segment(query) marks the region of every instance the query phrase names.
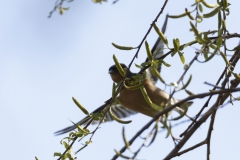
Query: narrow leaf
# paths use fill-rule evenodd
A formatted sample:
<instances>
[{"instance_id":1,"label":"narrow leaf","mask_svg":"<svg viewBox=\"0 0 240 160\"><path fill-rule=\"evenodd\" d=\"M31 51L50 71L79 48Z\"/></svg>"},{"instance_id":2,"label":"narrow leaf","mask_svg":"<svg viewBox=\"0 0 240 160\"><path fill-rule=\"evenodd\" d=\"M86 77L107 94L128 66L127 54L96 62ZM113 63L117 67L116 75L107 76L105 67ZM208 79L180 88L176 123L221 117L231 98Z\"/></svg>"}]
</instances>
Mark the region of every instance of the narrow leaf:
<instances>
[{"instance_id":1,"label":"narrow leaf","mask_svg":"<svg viewBox=\"0 0 240 160\"><path fill-rule=\"evenodd\" d=\"M191 95L196 95L190 91L186 89L185 88L185 91L188 95L193 96Z\"/></svg>"},{"instance_id":2,"label":"narrow leaf","mask_svg":"<svg viewBox=\"0 0 240 160\"><path fill-rule=\"evenodd\" d=\"M87 115L89 115L89 112L76 100L73 96L72 98L74 102L81 110L81 111Z\"/></svg>"},{"instance_id":3,"label":"narrow leaf","mask_svg":"<svg viewBox=\"0 0 240 160\"><path fill-rule=\"evenodd\" d=\"M112 113L111 106L109 111L112 118L118 122L123 124L127 124L133 122L131 120L127 121L124 121L118 118L117 116Z\"/></svg>"},{"instance_id":4,"label":"narrow leaf","mask_svg":"<svg viewBox=\"0 0 240 160\"><path fill-rule=\"evenodd\" d=\"M205 2L205 0L200 1L202 2L205 7L210 8L214 8L218 6L218 4L209 4Z\"/></svg>"},{"instance_id":5,"label":"narrow leaf","mask_svg":"<svg viewBox=\"0 0 240 160\"><path fill-rule=\"evenodd\" d=\"M120 74L124 77L125 77L126 73L124 69L122 67L118 61L118 60L115 55L113 55L113 59L118 70Z\"/></svg>"},{"instance_id":6,"label":"narrow leaf","mask_svg":"<svg viewBox=\"0 0 240 160\"><path fill-rule=\"evenodd\" d=\"M130 146L128 141L127 140L125 133L125 129L123 125L122 133L123 139L126 147L129 149Z\"/></svg>"},{"instance_id":7,"label":"narrow leaf","mask_svg":"<svg viewBox=\"0 0 240 160\"><path fill-rule=\"evenodd\" d=\"M154 22L153 26L155 30L161 39L164 43L166 45L168 45L168 42L165 36L164 35L159 29L155 23Z\"/></svg>"},{"instance_id":8,"label":"narrow leaf","mask_svg":"<svg viewBox=\"0 0 240 160\"><path fill-rule=\"evenodd\" d=\"M180 90L187 88L187 87L190 83L192 79L192 75L191 74L187 82L186 83Z\"/></svg>"},{"instance_id":9,"label":"narrow leaf","mask_svg":"<svg viewBox=\"0 0 240 160\"><path fill-rule=\"evenodd\" d=\"M206 14L203 14L204 19L205 18L209 18L212 17L217 14L220 10L220 7L215 8L213 11L212 11Z\"/></svg>"},{"instance_id":10,"label":"narrow leaf","mask_svg":"<svg viewBox=\"0 0 240 160\"><path fill-rule=\"evenodd\" d=\"M177 15L168 15L169 18L179 18L183 17L187 15L186 11L185 13Z\"/></svg>"},{"instance_id":11,"label":"narrow leaf","mask_svg":"<svg viewBox=\"0 0 240 160\"><path fill-rule=\"evenodd\" d=\"M220 54L224 60L227 66L231 65L230 64L228 60L227 59L226 55L221 51L220 50Z\"/></svg>"},{"instance_id":12,"label":"narrow leaf","mask_svg":"<svg viewBox=\"0 0 240 160\"><path fill-rule=\"evenodd\" d=\"M118 151L114 149L114 150L118 156L119 156L125 159L130 160L131 158L123 155Z\"/></svg>"},{"instance_id":13,"label":"narrow leaf","mask_svg":"<svg viewBox=\"0 0 240 160\"><path fill-rule=\"evenodd\" d=\"M152 61L153 60L152 55L152 53L147 41L145 41L145 46L147 54L149 61Z\"/></svg>"},{"instance_id":14,"label":"narrow leaf","mask_svg":"<svg viewBox=\"0 0 240 160\"><path fill-rule=\"evenodd\" d=\"M185 59L183 55L179 50L178 53L182 63L184 64L185 63Z\"/></svg>"},{"instance_id":15,"label":"narrow leaf","mask_svg":"<svg viewBox=\"0 0 240 160\"><path fill-rule=\"evenodd\" d=\"M120 46L114 43L111 44L116 48L120 49L121 50L131 50L135 48L131 47L125 46Z\"/></svg>"},{"instance_id":16,"label":"narrow leaf","mask_svg":"<svg viewBox=\"0 0 240 160\"><path fill-rule=\"evenodd\" d=\"M154 132L153 136L150 142L147 147L151 145L154 141L157 135L158 131L158 123L160 122L156 121Z\"/></svg>"},{"instance_id":17,"label":"narrow leaf","mask_svg":"<svg viewBox=\"0 0 240 160\"><path fill-rule=\"evenodd\" d=\"M59 157L63 155L62 154L58 152L55 152L54 155L54 157L57 156Z\"/></svg>"},{"instance_id":18,"label":"narrow leaf","mask_svg":"<svg viewBox=\"0 0 240 160\"><path fill-rule=\"evenodd\" d=\"M165 84L165 82L163 78L162 78L160 74L154 66L153 68L151 68L154 73L159 79L161 82Z\"/></svg>"}]
</instances>

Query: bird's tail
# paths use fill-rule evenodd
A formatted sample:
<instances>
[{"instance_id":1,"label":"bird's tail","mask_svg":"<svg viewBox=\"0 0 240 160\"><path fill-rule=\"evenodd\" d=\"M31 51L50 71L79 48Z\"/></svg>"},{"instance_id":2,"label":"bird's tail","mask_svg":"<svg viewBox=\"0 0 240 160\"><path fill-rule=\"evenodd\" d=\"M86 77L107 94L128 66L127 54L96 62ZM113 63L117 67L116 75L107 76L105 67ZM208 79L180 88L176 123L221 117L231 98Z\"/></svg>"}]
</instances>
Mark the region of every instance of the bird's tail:
<instances>
[{"instance_id":1,"label":"bird's tail","mask_svg":"<svg viewBox=\"0 0 240 160\"><path fill-rule=\"evenodd\" d=\"M77 128L77 125L81 125L80 126L84 124L85 124L91 120L92 119L88 116L87 116L80 121L74 125L67 127L58 131L54 132L54 135L57 136L63 134L64 134L73 130Z\"/></svg>"}]
</instances>

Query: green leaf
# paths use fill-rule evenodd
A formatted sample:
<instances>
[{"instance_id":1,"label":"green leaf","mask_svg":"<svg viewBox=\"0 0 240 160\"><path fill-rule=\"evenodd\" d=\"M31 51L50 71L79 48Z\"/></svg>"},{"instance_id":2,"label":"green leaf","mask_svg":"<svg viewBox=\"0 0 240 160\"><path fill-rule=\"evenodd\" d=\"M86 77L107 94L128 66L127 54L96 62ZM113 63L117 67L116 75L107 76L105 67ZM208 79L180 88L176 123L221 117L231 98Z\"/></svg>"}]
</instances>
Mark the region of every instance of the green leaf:
<instances>
[{"instance_id":1,"label":"green leaf","mask_svg":"<svg viewBox=\"0 0 240 160\"><path fill-rule=\"evenodd\" d=\"M165 103L163 101L160 105L159 107L157 104L152 103L151 106L154 110L158 111L162 111L164 109L165 105Z\"/></svg>"},{"instance_id":2,"label":"green leaf","mask_svg":"<svg viewBox=\"0 0 240 160\"><path fill-rule=\"evenodd\" d=\"M169 125L167 129L168 131L166 137L167 138L171 133L171 129L172 127L170 122Z\"/></svg>"},{"instance_id":3,"label":"green leaf","mask_svg":"<svg viewBox=\"0 0 240 160\"><path fill-rule=\"evenodd\" d=\"M206 0L201 0L202 3L205 7L210 8L214 8L218 6L218 4L209 4L204 1Z\"/></svg>"},{"instance_id":4,"label":"green leaf","mask_svg":"<svg viewBox=\"0 0 240 160\"><path fill-rule=\"evenodd\" d=\"M131 158L126 156L122 154L120 154L122 153L116 150L115 148L114 150L118 156L122 157L122 158L130 160Z\"/></svg>"},{"instance_id":5,"label":"green leaf","mask_svg":"<svg viewBox=\"0 0 240 160\"><path fill-rule=\"evenodd\" d=\"M190 21L191 28L195 35L197 36L199 33L198 29L196 28L194 24Z\"/></svg>"},{"instance_id":6,"label":"green leaf","mask_svg":"<svg viewBox=\"0 0 240 160\"><path fill-rule=\"evenodd\" d=\"M188 17L192 20L194 20L194 18L191 14L191 11L190 13L186 7L185 10L185 11Z\"/></svg>"},{"instance_id":7,"label":"green leaf","mask_svg":"<svg viewBox=\"0 0 240 160\"><path fill-rule=\"evenodd\" d=\"M146 40L145 42L145 46L147 54L149 61L152 61L153 60L152 55L151 49L150 48Z\"/></svg>"},{"instance_id":8,"label":"green leaf","mask_svg":"<svg viewBox=\"0 0 240 160\"><path fill-rule=\"evenodd\" d=\"M139 65L135 63L135 65L136 67L141 69L142 67Z\"/></svg>"},{"instance_id":9,"label":"green leaf","mask_svg":"<svg viewBox=\"0 0 240 160\"><path fill-rule=\"evenodd\" d=\"M221 22L222 20L221 12L218 12L218 29L220 29L222 24Z\"/></svg>"},{"instance_id":10,"label":"green leaf","mask_svg":"<svg viewBox=\"0 0 240 160\"><path fill-rule=\"evenodd\" d=\"M171 65L167 63L163 60L161 60L159 61L167 67L170 67Z\"/></svg>"},{"instance_id":11,"label":"green leaf","mask_svg":"<svg viewBox=\"0 0 240 160\"><path fill-rule=\"evenodd\" d=\"M123 50L130 50L135 49L133 47L125 46L121 46L114 43L112 43L113 46L118 49Z\"/></svg>"},{"instance_id":12,"label":"green leaf","mask_svg":"<svg viewBox=\"0 0 240 160\"><path fill-rule=\"evenodd\" d=\"M169 123L170 125L169 127L166 122L164 123L162 123L167 130L167 134L165 138L167 138L171 133L171 123Z\"/></svg>"},{"instance_id":13,"label":"green leaf","mask_svg":"<svg viewBox=\"0 0 240 160\"><path fill-rule=\"evenodd\" d=\"M205 18L209 18L212 17L217 14L220 10L220 7L216 7L215 9L210 12L206 14L203 14L204 19Z\"/></svg>"},{"instance_id":14,"label":"green leaf","mask_svg":"<svg viewBox=\"0 0 240 160\"><path fill-rule=\"evenodd\" d=\"M183 55L183 52L182 54L179 50L178 53L180 57L182 63L184 64L185 63L185 59Z\"/></svg>"},{"instance_id":15,"label":"green leaf","mask_svg":"<svg viewBox=\"0 0 240 160\"><path fill-rule=\"evenodd\" d=\"M153 62L147 61L149 62L145 62L140 65L144 67L145 66L147 66L153 64L151 63Z\"/></svg>"},{"instance_id":16,"label":"green leaf","mask_svg":"<svg viewBox=\"0 0 240 160\"><path fill-rule=\"evenodd\" d=\"M76 100L73 96L72 98L74 102L81 110L81 111L87 115L89 115L89 112Z\"/></svg>"},{"instance_id":17,"label":"green leaf","mask_svg":"<svg viewBox=\"0 0 240 160\"><path fill-rule=\"evenodd\" d=\"M213 44L210 44L210 47L215 50L216 49L218 48Z\"/></svg>"},{"instance_id":18,"label":"green leaf","mask_svg":"<svg viewBox=\"0 0 240 160\"><path fill-rule=\"evenodd\" d=\"M191 96L196 95L190 91L186 89L185 88L185 92L189 95Z\"/></svg>"},{"instance_id":19,"label":"green leaf","mask_svg":"<svg viewBox=\"0 0 240 160\"><path fill-rule=\"evenodd\" d=\"M61 8L64 10L69 10L69 6L68 8Z\"/></svg>"},{"instance_id":20,"label":"green leaf","mask_svg":"<svg viewBox=\"0 0 240 160\"><path fill-rule=\"evenodd\" d=\"M93 141L89 140L84 143L87 145L91 143Z\"/></svg>"},{"instance_id":21,"label":"green leaf","mask_svg":"<svg viewBox=\"0 0 240 160\"><path fill-rule=\"evenodd\" d=\"M228 6L229 5L228 0L222 0L223 5L223 9L226 9Z\"/></svg>"},{"instance_id":22,"label":"green leaf","mask_svg":"<svg viewBox=\"0 0 240 160\"><path fill-rule=\"evenodd\" d=\"M203 17L199 15L197 17L197 21L196 19L197 23L201 23L203 21Z\"/></svg>"},{"instance_id":23,"label":"green leaf","mask_svg":"<svg viewBox=\"0 0 240 160\"><path fill-rule=\"evenodd\" d=\"M153 72L158 78L161 82L165 84L165 82L163 78L162 78L160 74L155 67L151 67L151 69Z\"/></svg>"},{"instance_id":24,"label":"green leaf","mask_svg":"<svg viewBox=\"0 0 240 160\"><path fill-rule=\"evenodd\" d=\"M216 48L214 52L208 57L209 58L204 61L205 62L206 62L212 59L216 54L218 50L218 48Z\"/></svg>"},{"instance_id":25,"label":"green leaf","mask_svg":"<svg viewBox=\"0 0 240 160\"><path fill-rule=\"evenodd\" d=\"M143 86L144 86L145 82L145 81L142 82L138 84L130 86L127 86L125 82L127 81L124 81L123 83L124 87L128 90L134 90L138 89Z\"/></svg>"},{"instance_id":26,"label":"green leaf","mask_svg":"<svg viewBox=\"0 0 240 160\"><path fill-rule=\"evenodd\" d=\"M62 7L61 6L57 9L59 9L59 14L62 15L63 15L64 11Z\"/></svg>"},{"instance_id":27,"label":"green leaf","mask_svg":"<svg viewBox=\"0 0 240 160\"><path fill-rule=\"evenodd\" d=\"M83 137L85 135L81 132L76 132L75 135L77 137Z\"/></svg>"},{"instance_id":28,"label":"green leaf","mask_svg":"<svg viewBox=\"0 0 240 160\"><path fill-rule=\"evenodd\" d=\"M155 23L154 22L153 26L155 30L161 39L164 43L164 44L168 46L168 42L165 36L164 35L159 29Z\"/></svg>"},{"instance_id":29,"label":"green leaf","mask_svg":"<svg viewBox=\"0 0 240 160\"><path fill-rule=\"evenodd\" d=\"M191 74L187 82L186 83L180 90L187 88L187 87L190 83L192 79L192 75Z\"/></svg>"},{"instance_id":30,"label":"green leaf","mask_svg":"<svg viewBox=\"0 0 240 160\"><path fill-rule=\"evenodd\" d=\"M113 55L113 59L118 70L120 74L124 77L125 77L126 73L124 69L122 67L118 61L118 60L115 55Z\"/></svg>"},{"instance_id":31,"label":"green leaf","mask_svg":"<svg viewBox=\"0 0 240 160\"><path fill-rule=\"evenodd\" d=\"M187 106L184 110L184 112L177 117L170 120L173 121L181 119L185 114L186 116L187 110L188 112L188 107Z\"/></svg>"},{"instance_id":32,"label":"green leaf","mask_svg":"<svg viewBox=\"0 0 240 160\"><path fill-rule=\"evenodd\" d=\"M118 122L123 124L127 124L133 122L131 120L127 121L124 121L118 118L117 116L112 113L111 106L109 111L112 118Z\"/></svg>"},{"instance_id":33,"label":"green leaf","mask_svg":"<svg viewBox=\"0 0 240 160\"><path fill-rule=\"evenodd\" d=\"M73 160L73 158L71 154L69 153L64 154L66 155L66 156L69 160Z\"/></svg>"},{"instance_id":34,"label":"green leaf","mask_svg":"<svg viewBox=\"0 0 240 160\"><path fill-rule=\"evenodd\" d=\"M130 148L129 141L128 143L125 133L125 129L123 125L122 134L125 145L128 149L130 149L129 146Z\"/></svg>"},{"instance_id":35,"label":"green leaf","mask_svg":"<svg viewBox=\"0 0 240 160\"><path fill-rule=\"evenodd\" d=\"M179 18L183 17L187 15L186 11L185 13L177 15L168 15L169 18Z\"/></svg>"},{"instance_id":36,"label":"green leaf","mask_svg":"<svg viewBox=\"0 0 240 160\"><path fill-rule=\"evenodd\" d=\"M220 54L224 60L227 66L231 65L230 64L229 61L228 61L226 56L225 55L221 50L220 53Z\"/></svg>"},{"instance_id":37,"label":"green leaf","mask_svg":"<svg viewBox=\"0 0 240 160\"><path fill-rule=\"evenodd\" d=\"M236 73L233 73L233 74L236 79L240 80L240 75Z\"/></svg>"},{"instance_id":38,"label":"green leaf","mask_svg":"<svg viewBox=\"0 0 240 160\"><path fill-rule=\"evenodd\" d=\"M203 53L205 54L203 54L206 61L208 58L209 50L209 46L206 46L204 49Z\"/></svg>"},{"instance_id":39,"label":"green leaf","mask_svg":"<svg viewBox=\"0 0 240 160\"><path fill-rule=\"evenodd\" d=\"M57 156L59 157L63 155L62 154L58 152L55 152L54 155L54 157Z\"/></svg>"},{"instance_id":40,"label":"green leaf","mask_svg":"<svg viewBox=\"0 0 240 160\"><path fill-rule=\"evenodd\" d=\"M171 54L172 58L177 52L177 51L173 51Z\"/></svg>"},{"instance_id":41,"label":"green leaf","mask_svg":"<svg viewBox=\"0 0 240 160\"><path fill-rule=\"evenodd\" d=\"M176 39L173 39L174 50L175 52L179 50L179 47L177 46Z\"/></svg>"},{"instance_id":42,"label":"green leaf","mask_svg":"<svg viewBox=\"0 0 240 160\"><path fill-rule=\"evenodd\" d=\"M151 106L153 104L149 96L148 95L146 90L144 86L142 86L141 88L140 86L140 91L141 89L142 94L144 97L144 98L149 105Z\"/></svg>"},{"instance_id":43,"label":"green leaf","mask_svg":"<svg viewBox=\"0 0 240 160\"><path fill-rule=\"evenodd\" d=\"M147 147L151 145L154 141L157 135L158 131L158 125L159 121L157 119L155 126L154 133L152 138L150 142Z\"/></svg>"},{"instance_id":44,"label":"green leaf","mask_svg":"<svg viewBox=\"0 0 240 160\"><path fill-rule=\"evenodd\" d=\"M170 86L177 87L178 87L178 84L176 82L172 82L171 81Z\"/></svg>"},{"instance_id":45,"label":"green leaf","mask_svg":"<svg viewBox=\"0 0 240 160\"><path fill-rule=\"evenodd\" d=\"M176 42L177 48L180 49L180 41L177 37L175 41Z\"/></svg>"},{"instance_id":46,"label":"green leaf","mask_svg":"<svg viewBox=\"0 0 240 160\"><path fill-rule=\"evenodd\" d=\"M63 144L66 150L68 148L68 144L64 141L63 140Z\"/></svg>"},{"instance_id":47,"label":"green leaf","mask_svg":"<svg viewBox=\"0 0 240 160\"><path fill-rule=\"evenodd\" d=\"M202 14L203 10L202 5L200 4L198 6L199 8L199 10Z\"/></svg>"},{"instance_id":48,"label":"green leaf","mask_svg":"<svg viewBox=\"0 0 240 160\"><path fill-rule=\"evenodd\" d=\"M222 37L219 37L217 41L217 48L220 48L222 44Z\"/></svg>"}]
</instances>

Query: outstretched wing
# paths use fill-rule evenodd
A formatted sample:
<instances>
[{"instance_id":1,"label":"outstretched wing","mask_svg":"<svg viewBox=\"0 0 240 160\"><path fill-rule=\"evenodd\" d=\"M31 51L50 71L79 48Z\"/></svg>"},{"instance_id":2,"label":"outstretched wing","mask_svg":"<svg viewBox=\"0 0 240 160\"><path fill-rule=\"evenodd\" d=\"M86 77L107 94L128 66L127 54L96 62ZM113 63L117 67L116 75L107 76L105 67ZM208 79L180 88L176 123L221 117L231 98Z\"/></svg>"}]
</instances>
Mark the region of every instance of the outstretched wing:
<instances>
[{"instance_id":1,"label":"outstretched wing","mask_svg":"<svg viewBox=\"0 0 240 160\"><path fill-rule=\"evenodd\" d=\"M153 47L151 51L153 55L153 58L156 59L161 57L164 53L164 44L160 37L159 36ZM158 78L154 75L150 69L148 69L146 70L147 74L147 78L148 77L152 80L154 84L157 82ZM164 22L164 23L162 27L162 32L165 33L167 25L168 20L168 16L167 14ZM161 70L161 66L158 66L157 70L160 72ZM145 62L149 61L148 60L148 58L147 58Z\"/></svg>"},{"instance_id":2,"label":"outstretched wing","mask_svg":"<svg viewBox=\"0 0 240 160\"><path fill-rule=\"evenodd\" d=\"M117 117L121 119L127 117L131 116L132 115L138 113L136 112L131 110L125 107L120 104L115 104L111 106L112 111ZM73 130L77 128L75 127L77 126L73 125L71 126L70 126L55 132L54 134L57 136L58 135L64 134ZM106 111L107 107L108 109L108 104L104 104L92 112L93 113L98 113ZM79 125L84 125L90 122L91 120L92 119L88 116L87 116L81 120L75 124ZM110 114L111 113L107 112L104 118L105 118L107 122L109 121L113 121L113 119ZM99 121L93 120L91 123L91 124L95 124L99 123Z\"/></svg>"},{"instance_id":3,"label":"outstretched wing","mask_svg":"<svg viewBox=\"0 0 240 160\"><path fill-rule=\"evenodd\" d=\"M128 117L132 115L138 113L125 107L120 104L115 104L111 106L112 110L112 111L117 117L122 118ZM152 50L153 56L155 60L163 55L163 51L164 45L160 37L159 37L153 47ZM73 125L58 131L57 131L53 134L58 135L64 134L73 130L77 128L75 127L77 126ZM84 125L91 122L91 117L87 116L81 120L77 123L75 124L80 125ZM147 70L147 77L151 78L154 84L157 82L158 78L148 69ZM103 111L103 112L108 108L108 104L104 104L92 112L93 113L99 113ZM105 121L112 121L113 119L110 114L111 113L107 112L104 118L107 120ZM163 26L162 28L162 32L165 33L166 28L168 19L168 15L167 15ZM94 120L90 123L95 124L96 124L100 121L96 121ZM160 66L156 69L160 72L161 68ZM147 63L148 59L148 57L146 60Z\"/></svg>"}]
</instances>

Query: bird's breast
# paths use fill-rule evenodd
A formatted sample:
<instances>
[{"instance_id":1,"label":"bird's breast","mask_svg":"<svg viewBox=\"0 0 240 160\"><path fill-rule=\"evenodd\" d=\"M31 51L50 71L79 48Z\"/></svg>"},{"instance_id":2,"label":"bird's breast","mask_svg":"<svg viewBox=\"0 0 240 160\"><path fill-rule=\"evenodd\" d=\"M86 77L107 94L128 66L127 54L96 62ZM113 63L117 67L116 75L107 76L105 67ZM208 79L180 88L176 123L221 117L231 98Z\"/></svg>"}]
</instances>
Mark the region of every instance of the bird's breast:
<instances>
[{"instance_id":1,"label":"bird's breast","mask_svg":"<svg viewBox=\"0 0 240 160\"><path fill-rule=\"evenodd\" d=\"M126 89L122 90L118 98L118 99L123 106L128 108L134 111L139 112L148 116L153 117L156 113L157 115L158 111L154 110L146 101L140 89L134 90L129 90ZM153 103L160 105L160 101L161 103L163 100L163 98L158 93L159 89L152 84L153 83L149 84L147 82L144 86L149 96Z\"/></svg>"}]
</instances>

